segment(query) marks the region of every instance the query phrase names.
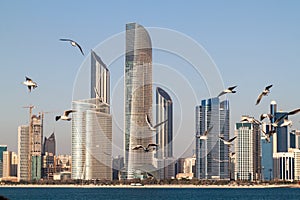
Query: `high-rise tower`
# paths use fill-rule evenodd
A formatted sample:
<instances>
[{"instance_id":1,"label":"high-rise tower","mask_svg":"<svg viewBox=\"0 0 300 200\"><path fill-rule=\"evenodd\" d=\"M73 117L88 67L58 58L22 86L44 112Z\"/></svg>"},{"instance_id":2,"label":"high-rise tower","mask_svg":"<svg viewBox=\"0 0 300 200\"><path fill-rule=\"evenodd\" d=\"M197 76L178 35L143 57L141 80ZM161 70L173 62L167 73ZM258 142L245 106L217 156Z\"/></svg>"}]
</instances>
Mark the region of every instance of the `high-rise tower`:
<instances>
[{"instance_id":1,"label":"high-rise tower","mask_svg":"<svg viewBox=\"0 0 300 200\"><path fill-rule=\"evenodd\" d=\"M92 51L91 54L91 99L72 101L72 108L77 111L73 113L72 126L72 179L82 179L86 180L97 179L101 179L112 180L112 117L110 114L110 105L109 91L110 85L109 70L96 53Z\"/></svg>"},{"instance_id":2,"label":"high-rise tower","mask_svg":"<svg viewBox=\"0 0 300 200\"><path fill-rule=\"evenodd\" d=\"M124 128L125 134L124 141L125 153L124 157L125 167L128 171L128 178L134 178L136 172L145 171L149 171L152 165L153 157L153 153L149 152L145 153L142 149L138 150L133 150L131 149L137 145L141 145L146 146L150 143L152 143L152 138L153 134L147 125L145 118L146 114L153 123L152 114L152 46L150 36L144 27L135 23L126 24L126 47L125 70L125 81L124 85L125 89L125 119Z\"/></svg>"},{"instance_id":3,"label":"high-rise tower","mask_svg":"<svg viewBox=\"0 0 300 200\"><path fill-rule=\"evenodd\" d=\"M235 153L236 158L235 171L235 180L256 181L262 180L261 179L261 138L260 129L259 125L255 123L244 122L236 123L235 132L235 136L237 136L235 143Z\"/></svg>"},{"instance_id":4,"label":"high-rise tower","mask_svg":"<svg viewBox=\"0 0 300 200\"><path fill-rule=\"evenodd\" d=\"M229 150L228 145L224 145L224 143L220 141L219 137L222 136L225 140L229 140L229 103L227 100L220 103L219 98L217 97L206 100L202 100L201 105L196 107L196 178L203 179L229 179ZM198 137L202 135L209 129L211 129L207 136L207 139L201 139Z\"/></svg>"},{"instance_id":5,"label":"high-rise tower","mask_svg":"<svg viewBox=\"0 0 300 200\"><path fill-rule=\"evenodd\" d=\"M156 89L156 122L158 123L167 120L167 122L161 126L157 128L156 133L156 143L158 145L155 157L157 160L157 167L159 171L158 179L169 179L175 176L175 160L173 157L173 103L171 98L167 92L158 86Z\"/></svg>"}]
</instances>

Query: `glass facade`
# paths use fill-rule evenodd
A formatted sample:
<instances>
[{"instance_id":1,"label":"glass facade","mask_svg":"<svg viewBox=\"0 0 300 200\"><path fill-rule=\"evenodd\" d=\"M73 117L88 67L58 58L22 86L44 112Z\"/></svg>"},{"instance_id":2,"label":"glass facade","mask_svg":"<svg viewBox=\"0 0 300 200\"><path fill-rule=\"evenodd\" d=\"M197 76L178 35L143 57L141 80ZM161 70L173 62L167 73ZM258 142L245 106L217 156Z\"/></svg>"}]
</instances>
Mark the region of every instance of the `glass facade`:
<instances>
[{"instance_id":1,"label":"glass facade","mask_svg":"<svg viewBox=\"0 0 300 200\"><path fill-rule=\"evenodd\" d=\"M110 73L108 69L104 63L98 55L93 51L91 51L91 98L101 98L101 101L108 103L110 102ZM97 95L95 91L95 87L96 91L100 94Z\"/></svg>"},{"instance_id":2,"label":"glass facade","mask_svg":"<svg viewBox=\"0 0 300 200\"><path fill-rule=\"evenodd\" d=\"M161 179L167 179L175 177L175 160L173 157L173 103L171 98L166 91L159 87L156 87L156 123L162 122L168 119L168 121L161 126L156 130L156 143L158 146L156 152L155 157L157 161L157 168L159 169L159 173L158 178Z\"/></svg>"},{"instance_id":3,"label":"glass facade","mask_svg":"<svg viewBox=\"0 0 300 200\"><path fill-rule=\"evenodd\" d=\"M43 137L43 117L44 116L40 115L39 116L33 115L31 120L32 132L31 145L32 143L31 150L31 180L40 180L42 176L41 172L42 168L42 153L43 147L42 143Z\"/></svg>"},{"instance_id":4,"label":"glass facade","mask_svg":"<svg viewBox=\"0 0 300 200\"><path fill-rule=\"evenodd\" d=\"M47 139L45 136L44 145L44 153L46 152L51 153L54 157L56 154L56 144L55 135L53 132Z\"/></svg>"},{"instance_id":5,"label":"glass facade","mask_svg":"<svg viewBox=\"0 0 300 200\"><path fill-rule=\"evenodd\" d=\"M277 147L276 146L277 151L275 152L288 152L288 145L289 147L288 140L288 127L281 127L279 126L283 123L284 119L288 119L287 113L285 112L276 112L275 115L275 120L283 116L284 115L286 115L286 117L279 122L276 131L276 135L277 141L276 139Z\"/></svg>"},{"instance_id":6,"label":"glass facade","mask_svg":"<svg viewBox=\"0 0 300 200\"><path fill-rule=\"evenodd\" d=\"M83 180L99 179L112 180L112 117L110 114L110 74L108 69L97 54L92 51L91 54L91 99L72 101L72 109L77 111L73 113L72 126L72 179L85 179Z\"/></svg>"},{"instance_id":7,"label":"glass facade","mask_svg":"<svg viewBox=\"0 0 300 200\"><path fill-rule=\"evenodd\" d=\"M124 142L125 153L124 157L125 167L128 171L128 177L129 179L142 176L139 173L153 171L153 152L149 152L145 153L142 149L138 150L133 150L131 149L137 145L141 145L146 146L152 142L153 133L146 124L145 115L147 114L153 123L152 114L152 46L150 37L145 28L138 24L134 23L126 24L126 46L125 69L125 81L124 85L125 89L125 118L124 129L125 133Z\"/></svg>"},{"instance_id":8,"label":"glass facade","mask_svg":"<svg viewBox=\"0 0 300 200\"><path fill-rule=\"evenodd\" d=\"M235 136L237 136L235 143L235 153L236 158L235 171L235 180L242 180L251 181L260 180L261 178L261 139L260 129L258 124L251 123L245 122L240 123L236 123L235 132Z\"/></svg>"},{"instance_id":9,"label":"glass facade","mask_svg":"<svg viewBox=\"0 0 300 200\"><path fill-rule=\"evenodd\" d=\"M29 138L29 127L28 125L18 126L18 152L19 156L18 169L18 180L28 181L31 179L30 175L31 177L29 166L30 168L30 162L29 158L30 154L30 148L29 150L30 145Z\"/></svg>"},{"instance_id":10,"label":"glass facade","mask_svg":"<svg viewBox=\"0 0 300 200\"><path fill-rule=\"evenodd\" d=\"M0 145L0 177L3 177L3 152L7 151L7 145Z\"/></svg>"},{"instance_id":11,"label":"glass facade","mask_svg":"<svg viewBox=\"0 0 300 200\"><path fill-rule=\"evenodd\" d=\"M196 139L196 178L203 179L229 179L229 152L228 145L224 145L222 141L221 143L219 137L220 136L224 137L225 141L229 139L229 103L227 100L220 103L219 98L215 97L207 100L202 100L201 105L196 107L196 135L203 135L205 131L212 127L212 130L208 134L206 140L200 140L197 136Z\"/></svg>"}]
</instances>

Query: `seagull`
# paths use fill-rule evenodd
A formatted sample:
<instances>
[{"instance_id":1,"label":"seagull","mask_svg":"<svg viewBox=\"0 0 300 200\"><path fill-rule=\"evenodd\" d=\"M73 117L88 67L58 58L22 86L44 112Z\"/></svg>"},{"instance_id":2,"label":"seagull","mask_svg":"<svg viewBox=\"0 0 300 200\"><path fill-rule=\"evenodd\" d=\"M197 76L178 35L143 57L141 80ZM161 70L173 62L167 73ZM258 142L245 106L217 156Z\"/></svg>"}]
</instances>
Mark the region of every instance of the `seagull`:
<instances>
[{"instance_id":1,"label":"seagull","mask_svg":"<svg viewBox=\"0 0 300 200\"><path fill-rule=\"evenodd\" d=\"M95 95L96 93L97 98L99 98L100 104L100 106L105 105L106 106L110 106L108 103L104 102L103 103L103 98L101 97L99 92L98 91L96 87L94 87Z\"/></svg>"},{"instance_id":2,"label":"seagull","mask_svg":"<svg viewBox=\"0 0 300 200\"><path fill-rule=\"evenodd\" d=\"M83 55L84 55L83 51L80 45L76 42L70 39L60 39L60 41L66 41L70 42L71 45L75 47L77 46L81 52L82 54Z\"/></svg>"},{"instance_id":3,"label":"seagull","mask_svg":"<svg viewBox=\"0 0 300 200\"><path fill-rule=\"evenodd\" d=\"M205 131L203 135L197 135L196 137L200 139L201 140L207 140L207 136L210 131L212 130L213 126L212 126L207 130Z\"/></svg>"},{"instance_id":4,"label":"seagull","mask_svg":"<svg viewBox=\"0 0 300 200\"><path fill-rule=\"evenodd\" d=\"M261 129L262 132L266 141L269 143L270 143L270 137L273 136L274 133L276 133L276 130L275 129L270 131L267 133Z\"/></svg>"},{"instance_id":5,"label":"seagull","mask_svg":"<svg viewBox=\"0 0 300 200\"><path fill-rule=\"evenodd\" d=\"M225 94L230 93L235 93L237 92L233 90L238 86L233 86L231 87L230 87L222 91L218 96L219 97Z\"/></svg>"},{"instance_id":6,"label":"seagull","mask_svg":"<svg viewBox=\"0 0 300 200\"><path fill-rule=\"evenodd\" d=\"M270 88L274 85L270 85L266 87L265 87L264 91L259 95L257 99L256 104L257 106L259 104L263 96L267 96L270 92Z\"/></svg>"},{"instance_id":7,"label":"seagull","mask_svg":"<svg viewBox=\"0 0 300 200\"><path fill-rule=\"evenodd\" d=\"M233 141L238 137L236 136L228 140L225 140L224 137L219 137L221 141L224 141L222 142L226 145L229 145L230 146Z\"/></svg>"},{"instance_id":8,"label":"seagull","mask_svg":"<svg viewBox=\"0 0 300 200\"><path fill-rule=\"evenodd\" d=\"M154 150L156 146L157 148L158 144L155 144L151 143L146 146L148 147L141 146L143 145L138 145L132 148L132 150L137 150L142 148L144 151L145 152L149 152L150 150ZM154 148L149 148L152 147Z\"/></svg>"},{"instance_id":9,"label":"seagull","mask_svg":"<svg viewBox=\"0 0 300 200\"><path fill-rule=\"evenodd\" d=\"M270 121L273 117L273 115L271 114L261 114L260 119L260 121L262 121L266 118L268 118Z\"/></svg>"},{"instance_id":10,"label":"seagull","mask_svg":"<svg viewBox=\"0 0 300 200\"><path fill-rule=\"evenodd\" d=\"M287 119L284 119L284 122L279 126L282 127L287 126L291 127L292 125L292 121Z\"/></svg>"},{"instance_id":11,"label":"seagull","mask_svg":"<svg viewBox=\"0 0 300 200\"><path fill-rule=\"evenodd\" d=\"M27 80L22 83L27 86L29 90L30 93L31 91L32 87L34 90L37 86L37 83L32 81L32 79L27 77L26 75L25 78Z\"/></svg>"},{"instance_id":12,"label":"seagull","mask_svg":"<svg viewBox=\"0 0 300 200\"><path fill-rule=\"evenodd\" d=\"M69 114L73 112L77 112L74 110L68 110L63 112L65 113L61 116L56 116L55 120L58 121L59 119L69 121L72 119L69 117L68 116Z\"/></svg>"},{"instance_id":13,"label":"seagull","mask_svg":"<svg viewBox=\"0 0 300 200\"><path fill-rule=\"evenodd\" d=\"M241 120L241 122L247 122L256 124L261 125L261 122L258 120L252 117L244 116L243 116Z\"/></svg>"},{"instance_id":14,"label":"seagull","mask_svg":"<svg viewBox=\"0 0 300 200\"><path fill-rule=\"evenodd\" d=\"M156 128L162 125L166 122L168 121L168 119L163 121L159 123L154 126L151 125L153 124L151 124L149 116L146 114L145 115L145 119L147 124L151 131L155 131L158 129Z\"/></svg>"},{"instance_id":15,"label":"seagull","mask_svg":"<svg viewBox=\"0 0 300 200\"><path fill-rule=\"evenodd\" d=\"M272 126L277 127L279 122L287 116L290 115L294 115L300 112L300 108L296 109L285 114L280 117L281 118L276 119L276 120L272 125Z\"/></svg>"}]
</instances>

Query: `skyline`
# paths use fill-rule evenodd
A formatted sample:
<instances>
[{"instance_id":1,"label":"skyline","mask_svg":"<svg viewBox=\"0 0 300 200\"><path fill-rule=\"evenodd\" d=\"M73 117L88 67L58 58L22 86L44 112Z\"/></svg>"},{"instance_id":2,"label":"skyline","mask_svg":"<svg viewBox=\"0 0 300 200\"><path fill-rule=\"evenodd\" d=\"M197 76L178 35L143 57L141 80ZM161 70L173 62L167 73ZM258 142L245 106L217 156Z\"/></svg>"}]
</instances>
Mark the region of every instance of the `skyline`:
<instances>
[{"instance_id":1,"label":"skyline","mask_svg":"<svg viewBox=\"0 0 300 200\"><path fill-rule=\"evenodd\" d=\"M0 50L1 56L0 63L4 72L0 83L5 86L2 90L3 98L1 109L4 114L0 117L1 125L1 144L7 144L10 151L17 151L17 130L19 126L28 123L28 110L21 107L31 104L38 106L32 112L37 115L39 111L52 112L45 115L45 123L44 136L48 136L54 131L57 138L57 150L59 154L71 154L71 123L55 122L54 116L71 107L72 97L73 85L76 81L76 75L82 63L89 57L89 49L94 49L99 44L111 36L124 31L125 23L136 22L146 27L158 27L172 29L188 36L204 47L218 67L224 83L224 88L234 85L238 85L236 94L227 97L230 101L231 114L230 127L232 137L234 125L245 114L257 117L262 113L267 112L271 101L275 100L278 104L278 110L288 111L300 106L297 100L297 84L291 84L290 80L296 80L300 70L295 67L300 64L297 54L300 49L300 41L296 39L300 31L297 25L300 15L297 11L300 3L294 2L289 4L270 1L241 3L236 1L231 4L224 1L225 5L200 2L176 5L172 8L168 7L168 2L153 4L145 2L150 11L137 11L135 16L129 12L125 12L111 3L101 4L104 8L101 16L108 16L112 10L115 14L111 20L98 20L97 13L90 12L76 16L79 12L72 12L70 8L85 8L97 10L86 3L70 5L66 2L60 3L61 8L47 2L45 8L34 0L35 4L21 2L17 5L1 1L0 16L4 20L0 22L4 28L1 34L1 42L5 47ZM177 147L181 138L186 143L194 140L195 130L194 108L200 104L200 100L211 97L205 89L205 85L201 81L192 79L191 83L196 86L199 101L186 108L190 101L182 101L182 109L192 110L190 118L181 120L181 124L186 124L177 135ZM157 52L153 52L153 62L179 69L188 65L181 60L178 65L172 56ZM120 58L117 62L108 67L111 71L111 86L115 85L119 74L124 74L124 58ZM83 48L86 54L84 58L78 50L58 40L64 37L68 37L77 41ZM268 97L264 97L260 105L255 106L255 100L263 88L269 84L274 84ZM39 86L29 94L26 87L20 84L24 80L24 76L28 76L37 82ZM186 150L184 146L173 149L176 157ZM299 129L299 116L293 116L294 125L292 129ZM167 8L170 13L164 16L153 15L153 11L164 13ZM130 10L138 10L143 4L136 2ZM189 10L178 17L176 13L181 10ZM179 113L174 99L174 114ZM283 71L287 71L286 78L282 78ZM158 78L154 68L153 78ZM9 15L13 8L16 15ZM217 15L212 15L209 11L213 11ZM88 4L99 4L92 1ZM57 10L55 14L50 10ZM124 1L118 5L126 4ZM193 149L195 144L190 144ZM200 7L202 12L196 9ZM125 37L123 43L125 48Z\"/></svg>"}]
</instances>

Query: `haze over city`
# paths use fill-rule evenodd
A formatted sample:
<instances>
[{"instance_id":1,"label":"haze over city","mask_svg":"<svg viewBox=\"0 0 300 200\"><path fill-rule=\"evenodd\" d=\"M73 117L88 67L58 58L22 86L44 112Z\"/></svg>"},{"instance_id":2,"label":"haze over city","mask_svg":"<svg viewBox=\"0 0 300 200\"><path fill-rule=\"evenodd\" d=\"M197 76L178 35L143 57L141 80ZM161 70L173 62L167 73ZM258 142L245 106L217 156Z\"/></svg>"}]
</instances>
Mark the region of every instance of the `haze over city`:
<instances>
[{"instance_id":1,"label":"haze over city","mask_svg":"<svg viewBox=\"0 0 300 200\"><path fill-rule=\"evenodd\" d=\"M215 63L223 81L223 89L237 84L236 95L229 95L231 119L230 124L232 137L235 123L240 121L240 117L245 114L258 118L261 113L267 113L272 99L277 102L279 110L289 111L299 107L297 80L299 72L300 58L298 54L300 47L299 35L300 31L298 24L300 18L299 9L299 2L263 1L240 2L236 1L191 2L178 4L173 1L166 1L155 4L149 2L131 1L129 7L127 2L105 2L91 1L79 3L68 1L60 1L41 3L37 1L17 2L0 2L1 50L0 48L2 75L0 82L2 86L1 117L1 144L7 144L10 151L17 151L17 126L28 123L29 112L24 106L35 105L34 113L45 112L44 136L49 136L54 130L56 137L58 154L71 154L71 123L55 121L55 116L70 108L72 100L77 93L76 84L81 80L89 86L88 72L86 66L90 64L90 49L101 49L97 54L102 57L101 43L125 31L125 23L136 22L149 29L150 37L152 29L166 29L182 34L206 49L205 58L209 58ZM194 74L190 64L178 56L153 48L153 80L159 85L163 79L170 89L170 96L175 97L174 110L174 153L176 157L191 155L194 148L195 132L195 106L199 105L201 100L219 95L216 93L210 94L203 78ZM111 63L103 58L111 73L111 89L113 124L113 143L122 148L123 138L122 131L123 125L124 99L123 89L124 55ZM61 38L72 38L78 42L84 50L85 56L81 55L80 51L58 40ZM38 82L38 87L30 93L26 87L20 83L24 81L25 75ZM268 97L264 97L259 105L255 106L257 96L268 84L274 84ZM293 129L299 129L300 116L293 116ZM164 68L167 72L176 71L177 77L167 77L161 72ZM119 149L114 148L114 155L122 154ZM192 91L196 94L196 98L192 97ZM123 42L125 48L125 36Z\"/></svg>"}]
</instances>

